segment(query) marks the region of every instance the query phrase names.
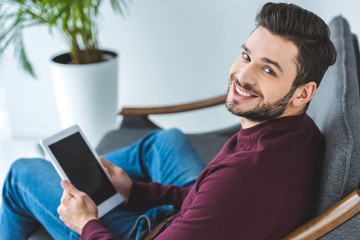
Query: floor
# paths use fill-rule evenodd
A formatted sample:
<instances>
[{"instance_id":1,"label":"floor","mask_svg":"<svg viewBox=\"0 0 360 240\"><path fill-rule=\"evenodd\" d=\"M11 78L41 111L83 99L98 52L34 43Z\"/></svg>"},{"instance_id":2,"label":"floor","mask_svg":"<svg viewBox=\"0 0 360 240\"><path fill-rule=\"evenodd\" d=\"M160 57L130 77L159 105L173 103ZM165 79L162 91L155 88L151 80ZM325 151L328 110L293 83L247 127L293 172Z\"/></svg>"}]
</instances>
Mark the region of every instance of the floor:
<instances>
[{"instance_id":1,"label":"floor","mask_svg":"<svg viewBox=\"0 0 360 240\"><path fill-rule=\"evenodd\" d=\"M1 190L8 171L11 165L16 159L24 157L28 157L32 152L38 141L37 139L29 139L31 138L26 139L22 139L14 138L16 139L2 140L0 142L0 182ZM0 203L2 198L1 193L0 195Z\"/></svg>"}]
</instances>

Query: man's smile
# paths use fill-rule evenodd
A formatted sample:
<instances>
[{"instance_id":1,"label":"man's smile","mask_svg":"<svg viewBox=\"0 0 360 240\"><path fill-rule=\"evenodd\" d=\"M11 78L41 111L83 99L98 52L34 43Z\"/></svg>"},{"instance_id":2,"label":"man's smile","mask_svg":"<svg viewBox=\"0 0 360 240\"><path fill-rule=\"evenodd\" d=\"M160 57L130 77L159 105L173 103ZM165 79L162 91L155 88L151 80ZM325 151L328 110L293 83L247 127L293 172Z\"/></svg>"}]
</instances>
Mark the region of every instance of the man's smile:
<instances>
[{"instance_id":1,"label":"man's smile","mask_svg":"<svg viewBox=\"0 0 360 240\"><path fill-rule=\"evenodd\" d=\"M258 97L254 95L249 93L249 92L244 89L240 87L235 84L234 84L236 92L240 95L246 97Z\"/></svg>"},{"instance_id":2,"label":"man's smile","mask_svg":"<svg viewBox=\"0 0 360 240\"><path fill-rule=\"evenodd\" d=\"M239 86L233 80L232 85L232 90L233 88L232 94L237 100L242 101L248 100L252 100L258 97L255 93L249 91Z\"/></svg>"}]
</instances>

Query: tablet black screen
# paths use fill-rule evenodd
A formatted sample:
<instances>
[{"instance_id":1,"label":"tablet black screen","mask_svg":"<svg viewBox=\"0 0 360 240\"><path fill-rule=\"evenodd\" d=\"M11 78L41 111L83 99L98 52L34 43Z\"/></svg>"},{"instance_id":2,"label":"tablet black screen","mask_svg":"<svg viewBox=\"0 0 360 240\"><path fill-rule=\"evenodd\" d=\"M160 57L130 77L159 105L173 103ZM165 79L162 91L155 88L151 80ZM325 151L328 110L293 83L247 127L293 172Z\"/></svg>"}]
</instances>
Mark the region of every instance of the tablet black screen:
<instances>
[{"instance_id":1,"label":"tablet black screen","mask_svg":"<svg viewBox=\"0 0 360 240\"><path fill-rule=\"evenodd\" d=\"M97 205L98 205L117 192L105 174L101 167L84 140L80 133L78 132L63 139L49 146L50 149L55 157L74 186L80 190L88 194Z\"/></svg>"}]
</instances>

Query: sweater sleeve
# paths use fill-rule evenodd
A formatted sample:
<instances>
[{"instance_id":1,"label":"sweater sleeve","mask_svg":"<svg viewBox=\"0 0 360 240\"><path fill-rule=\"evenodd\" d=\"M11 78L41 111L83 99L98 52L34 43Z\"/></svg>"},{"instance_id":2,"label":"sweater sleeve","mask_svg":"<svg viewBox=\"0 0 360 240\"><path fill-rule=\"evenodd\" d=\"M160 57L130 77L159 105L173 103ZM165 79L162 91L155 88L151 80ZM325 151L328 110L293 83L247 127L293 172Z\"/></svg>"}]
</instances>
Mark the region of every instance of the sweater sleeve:
<instances>
[{"instance_id":1,"label":"sweater sleeve","mask_svg":"<svg viewBox=\"0 0 360 240\"><path fill-rule=\"evenodd\" d=\"M158 183L154 182L147 183L141 182L134 182L129 201L128 206L131 208L141 211L147 210L153 207L163 205L173 205L177 208L180 208L184 199L187 195L191 188L192 187L181 187L170 185L162 185Z\"/></svg>"},{"instance_id":2,"label":"sweater sleeve","mask_svg":"<svg viewBox=\"0 0 360 240\"><path fill-rule=\"evenodd\" d=\"M98 220L91 220L85 225L82 232L81 237L82 240L117 240L113 234L103 226L103 224Z\"/></svg>"}]
</instances>

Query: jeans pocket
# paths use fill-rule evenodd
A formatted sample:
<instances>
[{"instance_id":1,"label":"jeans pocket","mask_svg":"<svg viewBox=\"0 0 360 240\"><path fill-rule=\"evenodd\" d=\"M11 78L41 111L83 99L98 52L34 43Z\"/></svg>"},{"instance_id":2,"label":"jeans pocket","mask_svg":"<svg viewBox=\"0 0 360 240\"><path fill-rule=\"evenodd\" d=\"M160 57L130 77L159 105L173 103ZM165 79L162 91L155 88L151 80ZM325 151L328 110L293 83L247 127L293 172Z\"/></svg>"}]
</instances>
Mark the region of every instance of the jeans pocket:
<instances>
[{"instance_id":1,"label":"jeans pocket","mask_svg":"<svg viewBox=\"0 0 360 240\"><path fill-rule=\"evenodd\" d=\"M149 210L142 215L138 217L134 225L130 231L121 239L123 240L139 240L144 238L156 225L160 223L167 218L175 214L178 210L172 205L164 205L162 206L156 207Z\"/></svg>"}]
</instances>

